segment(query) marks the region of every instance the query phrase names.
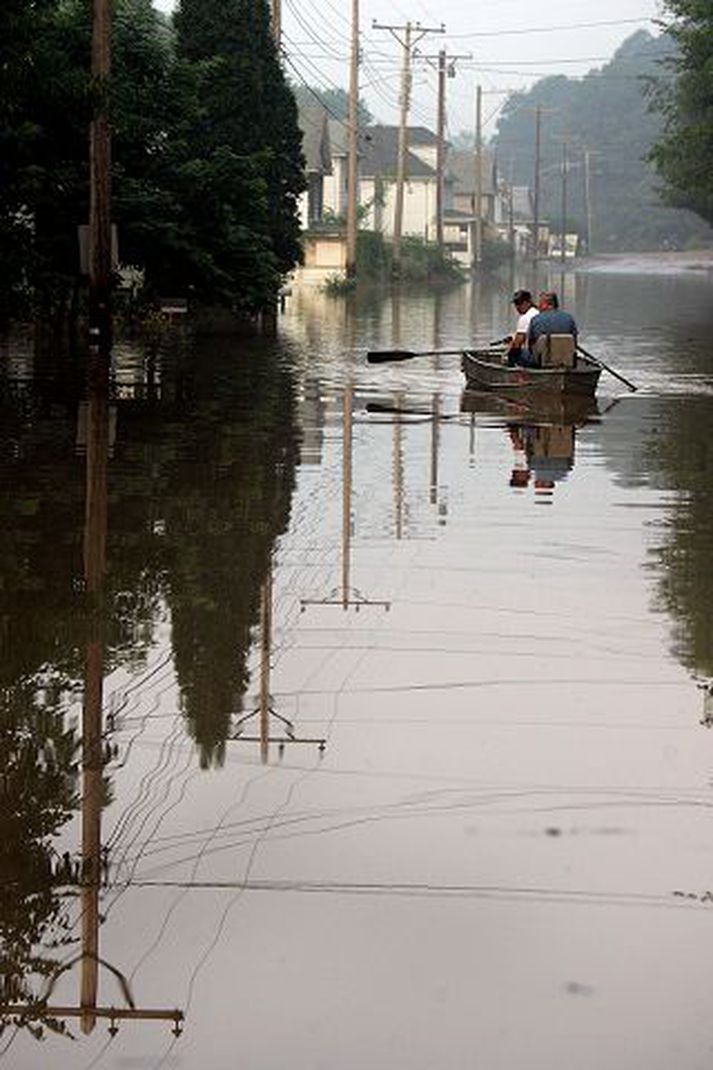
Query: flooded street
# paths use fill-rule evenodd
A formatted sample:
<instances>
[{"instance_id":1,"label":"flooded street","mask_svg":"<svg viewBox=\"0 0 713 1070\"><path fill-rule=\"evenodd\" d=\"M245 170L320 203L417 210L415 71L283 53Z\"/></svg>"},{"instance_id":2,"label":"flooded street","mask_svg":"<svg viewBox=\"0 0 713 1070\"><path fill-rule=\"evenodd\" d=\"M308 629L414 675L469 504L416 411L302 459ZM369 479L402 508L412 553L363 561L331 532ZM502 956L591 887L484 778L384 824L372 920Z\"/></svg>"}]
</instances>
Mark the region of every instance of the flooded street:
<instances>
[{"instance_id":1,"label":"flooded street","mask_svg":"<svg viewBox=\"0 0 713 1070\"><path fill-rule=\"evenodd\" d=\"M2 827L2 1023L0 1063L13 1070L232 1068L482 1070L702 1070L710 1065L713 1037L707 998L713 904L713 670L713 362L710 274L646 276L602 273L567 278L566 294L586 347L640 386L635 395L603 374L596 406L571 409L464 394L458 357L435 355L393 364L367 365L367 349L449 349L499 338L511 325L508 284L470 284L444 293L341 299L303 292L290 296L278 343L172 337L116 346L112 379L35 358L19 344L0 352Z\"/></svg>"}]
</instances>

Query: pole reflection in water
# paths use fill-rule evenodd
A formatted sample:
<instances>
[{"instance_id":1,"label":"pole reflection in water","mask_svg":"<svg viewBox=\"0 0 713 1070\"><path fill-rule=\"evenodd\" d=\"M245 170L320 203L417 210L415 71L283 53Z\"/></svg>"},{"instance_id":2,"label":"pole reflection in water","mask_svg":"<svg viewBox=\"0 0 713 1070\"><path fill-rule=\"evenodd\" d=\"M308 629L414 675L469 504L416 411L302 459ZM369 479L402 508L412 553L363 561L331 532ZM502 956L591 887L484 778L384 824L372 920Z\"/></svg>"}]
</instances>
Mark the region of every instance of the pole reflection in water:
<instances>
[{"instance_id":1,"label":"pole reflection in water","mask_svg":"<svg viewBox=\"0 0 713 1070\"><path fill-rule=\"evenodd\" d=\"M343 428L342 463L342 507L341 530L341 589L334 588L326 598L316 599L304 598L300 601L302 612L307 607L313 605L340 605L345 611L352 607L358 612L361 606L374 605L381 606L388 610L391 603L381 600L373 600L363 595L361 591L351 584L351 542L353 523L351 507L353 474L353 386L350 382L344 389L342 418Z\"/></svg>"},{"instance_id":2,"label":"pole reflection in water","mask_svg":"<svg viewBox=\"0 0 713 1070\"><path fill-rule=\"evenodd\" d=\"M103 789L103 760L102 715L104 642L104 613L103 594L106 565L107 511L107 468L109 445L108 364L100 357L91 356L90 360L86 422L86 479L84 557L88 627L85 658L85 684L82 717L82 865L81 869L82 933L81 1027L84 1033L92 1032L96 1022L99 934L99 892L101 876L101 816Z\"/></svg>"},{"instance_id":3,"label":"pole reflection in water","mask_svg":"<svg viewBox=\"0 0 713 1070\"><path fill-rule=\"evenodd\" d=\"M396 539L401 540L403 536L403 511L404 479L404 466L401 422L397 417L393 423L392 460L394 510ZM396 395L395 404L397 409L401 407L402 396Z\"/></svg>"},{"instance_id":4,"label":"pole reflection in water","mask_svg":"<svg viewBox=\"0 0 713 1070\"><path fill-rule=\"evenodd\" d=\"M81 864L79 871L81 914L81 950L78 955L58 966L49 977L45 991L35 1002L0 1006L0 1012L14 1016L19 1023L45 1020L56 1023L64 1019L78 1019L83 1033L93 1033L98 1018L109 1019L111 1036L117 1032L117 1022L124 1019L171 1021L178 1037L184 1016L179 1009L141 1008L136 1006L127 981L117 967L101 958L99 930L101 921L100 900L107 865L101 840L102 809L105 801L105 744L102 715L106 617L105 590L107 531L107 469L110 446L109 363L107 355L91 354L89 367L87 404L80 409L80 440L83 413L86 448L85 508L83 550L86 609L86 631L82 714L81 809ZM77 1006L51 1004L49 1000L61 976L80 964L80 1001ZM99 1004L99 965L116 977L126 1007ZM70 867L63 876L68 884L73 879Z\"/></svg>"},{"instance_id":5,"label":"pole reflection in water","mask_svg":"<svg viewBox=\"0 0 713 1070\"><path fill-rule=\"evenodd\" d=\"M271 743L277 743L280 758L287 744L301 744L316 745L321 756L326 749L326 739L322 737L297 737L293 722L274 708L270 682L271 672L273 604L273 564L271 559L265 579L261 587L260 602L260 643L259 698L257 707L235 721L229 741L259 743L262 764L268 764ZM259 732L257 736L244 734L245 725L254 718L258 720ZM282 725L284 732L278 736L271 735L271 722L273 718Z\"/></svg>"}]
</instances>

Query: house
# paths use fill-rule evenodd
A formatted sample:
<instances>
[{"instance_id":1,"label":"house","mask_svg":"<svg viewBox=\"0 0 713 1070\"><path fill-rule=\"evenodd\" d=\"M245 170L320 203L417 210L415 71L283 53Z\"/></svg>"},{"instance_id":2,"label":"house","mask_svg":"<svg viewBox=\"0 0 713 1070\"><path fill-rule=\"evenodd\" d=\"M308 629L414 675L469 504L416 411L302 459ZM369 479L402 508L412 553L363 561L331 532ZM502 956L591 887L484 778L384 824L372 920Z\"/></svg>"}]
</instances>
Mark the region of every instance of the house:
<instances>
[{"instance_id":1,"label":"house","mask_svg":"<svg viewBox=\"0 0 713 1070\"><path fill-rule=\"evenodd\" d=\"M332 174L332 156L330 143L328 117L326 109L316 101L299 107L298 122L302 135L302 150L305 161L305 169L307 188L300 197L299 210L301 226L305 230L322 220L324 204L324 188L325 176Z\"/></svg>"},{"instance_id":2,"label":"house","mask_svg":"<svg viewBox=\"0 0 713 1070\"><path fill-rule=\"evenodd\" d=\"M331 169L324 179L324 210L331 216L346 220L347 210L348 184L348 128L344 121L330 118L328 122L328 131L331 150Z\"/></svg>"},{"instance_id":3,"label":"house","mask_svg":"<svg viewBox=\"0 0 713 1070\"><path fill-rule=\"evenodd\" d=\"M444 243L454 256L468 268L475 262L477 218L476 204L477 194L477 176L478 156L472 151L459 151L449 151L444 182L445 191L444 226ZM486 150L481 154L480 209L483 236L495 236L502 216L502 208L498 190L497 173L494 156Z\"/></svg>"},{"instance_id":4,"label":"house","mask_svg":"<svg viewBox=\"0 0 713 1070\"><path fill-rule=\"evenodd\" d=\"M335 176L328 114L325 108L316 102L299 107L298 120L303 137L303 154L305 159L306 191L301 195L298 208L303 234L304 263L294 274L294 284L321 285L331 276L344 274L346 266L346 237L343 223L336 219L330 202Z\"/></svg>"},{"instance_id":5,"label":"house","mask_svg":"<svg viewBox=\"0 0 713 1070\"><path fill-rule=\"evenodd\" d=\"M399 130L397 126L374 125L361 130L360 189L360 204L365 212L364 226L388 236L392 235L394 228ZM402 234L416 236L433 241L436 235L436 136L423 127L410 127L408 134Z\"/></svg>"}]
</instances>

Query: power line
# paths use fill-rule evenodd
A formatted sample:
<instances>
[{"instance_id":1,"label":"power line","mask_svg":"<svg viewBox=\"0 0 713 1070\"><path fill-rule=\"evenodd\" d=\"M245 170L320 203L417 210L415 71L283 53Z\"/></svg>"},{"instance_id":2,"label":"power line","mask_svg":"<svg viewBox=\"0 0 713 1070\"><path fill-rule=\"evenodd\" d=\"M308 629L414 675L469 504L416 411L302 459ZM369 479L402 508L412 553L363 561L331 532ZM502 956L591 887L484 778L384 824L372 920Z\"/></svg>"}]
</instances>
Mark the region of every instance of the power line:
<instances>
[{"instance_id":1,"label":"power line","mask_svg":"<svg viewBox=\"0 0 713 1070\"><path fill-rule=\"evenodd\" d=\"M554 26L540 26L536 27L473 32L461 34L448 34L448 37L462 39L478 37L480 38L516 35L530 35L536 33L552 33L578 29L586 29L605 26L616 26L620 25L650 23L655 21L649 17L615 20L609 20L585 23L565 24Z\"/></svg>"}]
</instances>

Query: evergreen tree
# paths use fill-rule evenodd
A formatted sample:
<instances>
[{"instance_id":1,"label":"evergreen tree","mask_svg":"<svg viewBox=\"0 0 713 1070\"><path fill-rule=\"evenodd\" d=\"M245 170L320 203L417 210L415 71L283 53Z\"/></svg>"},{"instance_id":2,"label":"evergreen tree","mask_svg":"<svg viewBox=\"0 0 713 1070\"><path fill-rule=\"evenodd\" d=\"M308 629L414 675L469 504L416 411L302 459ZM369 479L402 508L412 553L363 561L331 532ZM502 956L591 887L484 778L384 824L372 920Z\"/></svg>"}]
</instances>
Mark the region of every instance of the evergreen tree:
<instances>
[{"instance_id":1,"label":"evergreen tree","mask_svg":"<svg viewBox=\"0 0 713 1070\"><path fill-rule=\"evenodd\" d=\"M674 18L667 31L678 47L678 52L668 65L676 75L673 87L668 79L659 79L653 90L653 104L664 118L665 132L652 151L651 158L666 183L665 194L669 204L690 209L713 225L713 4L708 0L667 0L666 8Z\"/></svg>"},{"instance_id":2,"label":"evergreen tree","mask_svg":"<svg viewBox=\"0 0 713 1070\"><path fill-rule=\"evenodd\" d=\"M297 199L304 186L301 140L295 101L282 72L270 26L269 8L265 0L182 0L175 18L178 58L185 62L184 75L193 85L197 107L183 130L183 147L189 151L183 163L183 194L190 197L190 182L197 182L195 199L191 199L189 219L199 228L205 251L201 263L215 295L240 307L252 308L271 305L283 277L300 258ZM200 196L199 187L210 186L212 197Z\"/></svg>"}]
</instances>

